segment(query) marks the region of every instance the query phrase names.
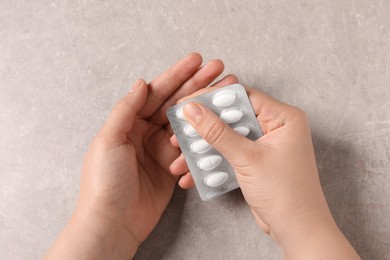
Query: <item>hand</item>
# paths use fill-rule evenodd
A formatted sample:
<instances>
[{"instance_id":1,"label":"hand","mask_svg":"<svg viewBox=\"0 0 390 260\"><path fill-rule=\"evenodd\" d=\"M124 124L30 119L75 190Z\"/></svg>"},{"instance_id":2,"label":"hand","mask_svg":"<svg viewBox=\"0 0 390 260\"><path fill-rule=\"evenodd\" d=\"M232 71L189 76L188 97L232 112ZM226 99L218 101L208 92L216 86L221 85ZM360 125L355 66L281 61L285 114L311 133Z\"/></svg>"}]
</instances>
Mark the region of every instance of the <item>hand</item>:
<instances>
[{"instance_id":1,"label":"hand","mask_svg":"<svg viewBox=\"0 0 390 260\"><path fill-rule=\"evenodd\" d=\"M131 258L135 253L138 247L153 230L171 198L178 178L169 174L169 165L181 152L169 144L169 138L172 134L166 115L167 108L176 103L178 99L206 86L222 73L224 66L222 62L218 60L211 61L203 67L199 68L202 62L200 54L191 54L148 84L139 79L133 86L131 91L116 105L104 126L90 146L85 159L82 173L79 202L72 218L48 253L48 258L59 258L74 259L83 258L102 259ZM216 85L225 85L238 82L234 75L228 75Z\"/></svg>"},{"instance_id":2,"label":"hand","mask_svg":"<svg viewBox=\"0 0 390 260\"><path fill-rule=\"evenodd\" d=\"M264 135L256 141L252 141L238 134L228 126L207 108L197 103L189 103L184 106L184 114L187 120L205 140L220 152L231 164L234 169L243 194L253 213L259 226L273 237L282 246L287 258L306 259L320 258L329 259L356 259L357 255L337 227L332 217L320 185L308 121L303 111L294 107L281 103L262 93L250 88L246 88L248 95ZM182 154L173 163L170 167L173 176L183 176L179 183L184 189L193 187L194 183ZM207 92L216 88L201 89L192 95L181 100L182 101ZM177 139L174 135L170 140L174 147L178 147Z\"/></svg>"}]
</instances>

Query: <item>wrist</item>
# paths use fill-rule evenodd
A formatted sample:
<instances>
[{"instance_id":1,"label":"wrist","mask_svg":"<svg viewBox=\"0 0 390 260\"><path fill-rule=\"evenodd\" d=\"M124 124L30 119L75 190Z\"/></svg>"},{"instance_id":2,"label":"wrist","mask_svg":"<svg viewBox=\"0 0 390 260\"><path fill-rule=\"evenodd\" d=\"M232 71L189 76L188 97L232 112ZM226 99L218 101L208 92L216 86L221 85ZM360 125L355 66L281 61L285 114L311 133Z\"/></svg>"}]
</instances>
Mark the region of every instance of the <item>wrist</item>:
<instances>
[{"instance_id":1,"label":"wrist","mask_svg":"<svg viewBox=\"0 0 390 260\"><path fill-rule=\"evenodd\" d=\"M341 232L337 226L327 206L326 209L320 208L292 218L285 222L289 224L285 226L283 232L272 233L272 228L271 231L271 235L281 247L286 259L359 259L357 254Z\"/></svg>"},{"instance_id":2,"label":"wrist","mask_svg":"<svg viewBox=\"0 0 390 260\"><path fill-rule=\"evenodd\" d=\"M299 245L309 243L311 239L326 230L330 232L334 232L337 227L332 218L330 214L327 214L321 210L315 210L308 212L302 212L302 214L297 213L292 216L287 217L283 224L277 227L272 227L270 234L277 243L282 247L283 251L289 251L290 248L295 248Z\"/></svg>"},{"instance_id":3,"label":"wrist","mask_svg":"<svg viewBox=\"0 0 390 260\"><path fill-rule=\"evenodd\" d=\"M133 236L130 230L129 230L118 221L114 221L98 213L87 210L82 210L78 209L75 213L70 222L70 225L73 225L74 229L79 231L76 233L84 234L84 239L90 241L92 248L99 252L93 257L97 260L99 256L103 259L131 259L135 254L140 244Z\"/></svg>"},{"instance_id":4,"label":"wrist","mask_svg":"<svg viewBox=\"0 0 390 260\"><path fill-rule=\"evenodd\" d=\"M91 213L84 211L76 211L70 220L47 253L45 259L131 259L135 254L139 245L127 232L126 228L98 216L92 216Z\"/></svg>"}]
</instances>

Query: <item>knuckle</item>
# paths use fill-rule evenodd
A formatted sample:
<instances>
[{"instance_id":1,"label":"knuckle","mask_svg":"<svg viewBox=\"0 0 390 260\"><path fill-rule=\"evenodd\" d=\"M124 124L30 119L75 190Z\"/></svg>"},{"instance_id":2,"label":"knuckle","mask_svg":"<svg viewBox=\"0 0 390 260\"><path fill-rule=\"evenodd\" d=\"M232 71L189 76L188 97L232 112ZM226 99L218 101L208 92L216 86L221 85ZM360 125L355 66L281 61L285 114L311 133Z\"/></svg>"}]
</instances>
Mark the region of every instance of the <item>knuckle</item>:
<instances>
[{"instance_id":1,"label":"knuckle","mask_svg":"<svg viewBox=\"0 0 390 260\"><path fill-rule=\"evenodd\" d=\"M127 107L127 101L123 98L121 99L116 103L112 109L110 116L113 114L115 114L120 111L124 109L123 108Z\"/></svg>"},{"instance_id":2,"label":"knuckle","mask_svg":"<svg viewBox=\"0 0 390 260\"><path fill-rule=\"evenodd\" d=\"M152 92L150 96L155 101L159 103L161 103L166 100L167 96L167 95L157 90L153 90L155 91L150 91Z\"/></svg>"},{"instance_id":3,"label":"knuckle","mask_svg":"<svg viewBox=\"0 0 390 260\"><path fill-rule=\"evenodd\" d=\"M131 106L131 102L128 101L130 100L126 97L124 97L122 98L118 101L114 107L114 110L119 110L129 106Z\"/></svg>"},{"instance_id":4,"label":"knuckle","mask_svg":"<svg viewBox=\"0 0 390 260\"><path fill-rule=\"evenodd\" d=\"M291 106L291 112L290 112L292 116L300 120L304 121L308 121L308 119L307 115L305 111L297 107L293 106Z\"/></svg>"},{"instance_id":5,"label":"knuckle","mask_svg":"<svg viewBox=\"0 0 390 260\"><path fill-rule=\"evenodd\" d=\"M195 76L193 78L192 76L189 80L189 85L194 86L202 86L202 83L200 79Z\"/></svg>"},{"instance_id":6,"label":"knuckle","mask_svg":"<svg viewBox=\"0 0 390 260\"><path fill-rule=\"evenodd\" d=\"M112 145L111 144L110 140L112 137L110 134L103 130L101 130L91 143L88 149L88 150L101 151L106 151L110 149Z\"/></svg>"},{"instance_id":7,"label":"knuckle","mask_svg":"<svg viewBox=\"0 0 390 260\"><path fill-rule=\"evenodd\" d=\"M294 107L297 114L297 116L302 117L306 117L306 115L305 111L297 107Z\"/></svg>"},{"instance_id":8,"label":"knuckle","mask_svg":"<svg viewBox=\"0 0 390 260\"><path fill-rule=\"evenodd\" d=\"M223 135L226 129L226 123L225 125L222 121L216 120L215 120L208 126L208 130L205 137L206 141L210 144L218 144Z\"/></svg>"},{"instance_id":9,"label":"knuckle","mask_svg":"<svg viewBox=\"0 0 390 260\"><path fill-rule=\"evenodd\" d=\"M116 104L115 108L119 107L124 106L127 104L126 98L121 98Z\"/></svg>"},{"instance_id":10,"label":"knuckle","mask_svg":"<svg viewBox=\"0 0 390 260\"><path fill-rule=\"evenodd\" d=\"M261 154L260 147L255 147L252 145L247 145L249 146L246 146L244 152L243 150L239 150L235 151L237 152L236 158L242 158L242 159L234 161L234 167L240 170L240 172L244 175L246 175L247 171L248 173L253 172L253 169L257 167L256 166L257 164L258 166L261 159L260 156Z\"/></svg>"},{"instance_id":11,"label":"knuckle","mask_svg":"<svg viewBox=\"0 0 390 260\"><path fill-rule=\"evenodd\" d=\"M303 121L306 122L308 121L308 117L305 111L299 108L296 108L297 118L298 118Z\"/></svg>"}]
</instances>

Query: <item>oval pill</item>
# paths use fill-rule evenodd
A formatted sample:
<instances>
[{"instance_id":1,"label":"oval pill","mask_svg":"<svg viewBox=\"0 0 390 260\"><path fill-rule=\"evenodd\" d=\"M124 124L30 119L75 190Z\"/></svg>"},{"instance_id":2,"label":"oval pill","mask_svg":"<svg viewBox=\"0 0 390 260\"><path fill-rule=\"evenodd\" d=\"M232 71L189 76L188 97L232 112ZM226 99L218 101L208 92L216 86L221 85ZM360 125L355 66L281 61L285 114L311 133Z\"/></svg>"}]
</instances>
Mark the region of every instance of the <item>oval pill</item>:
<instances>
[{"instance_id":1,"label":"oval pill","mask_svg":"<svg viewBox=\"0 0 390 260\"><path fill-rule=\"evenodd\" d=\"M176 112L176 117L182 120L185 120L183 109L183 107L180 107Z\"/></svg>"},{"instance_id":2,"label":"oval pill","mask_svg":"<svg viewBox=\"0 0 390 260\"><path fill-rule=\"evenodd\" d=\"M222 161L222 157L218 155L210 155L212 156L207 156L200 159L197 164L198 168L199 168L206 171L209 170L211 170L217 167Z\"/></svg>"},{"instance_id":3,"label":"oval pill","mask_svg":"<svg viewBox=\"0 0 390 260\"><path fill-rule=\"evenodd\" d=\"M217 172L212 173L205 177L204 182L204 184L210 187L214 188L219 186L226 182L228 178L228 173L221 171Z\"/></svg>"},{"instance_id":4,"label":"oval pill","mask_svg":"<svg viewBox=\"0 0 390 260\"><path fill-rule=\"evenodd\" d=\"M212 148L210 144L208 144L204 139L200 139L194 142L190 145L190 150L194 153L201 154L211 149Z\"/></svg>"},{"instance_id":5,"label":"oval pill","mask_svg":"<svg viewBox=\"0 0 390 260\"><path fill-rule=\"evenodd\" d=\"M235 130L237 132L241 135L246 136L248 135L250 131L249 127L245 126L238 126L232 129Z\"/></svg>"},{"instance_id":6,"label":"oval pill","mask_svg":"<svg viewBox=\"0 0 390 260\"><path fill-rule=\"evenodd\" d=\"M188 124L184 127L183 131L187 136L192 137L197 136L198 134L192 125Z\"/></svg>"},{"instance_id":7,"label":"oval pill","mask_svg":"<svg viewBox=\"0 0 390 260\"><path fill-rule=\"evenodd\" d=\"M236 93L232 91L227 90L219 92L215 95L214 95L212 103L214 105L218 107L226 107L232 104L233 104L236 99Z\"/></svg>"},{"instance_id":8,"label":"oval pill","mask_svg":"<svg viewBox=\"0 0 390 260\"><path fill-rule=\"evenodd\" d=\"M237 108L229 108L231 109L227 109L221 112L220 118L227 123L233 123L238 121L242 118L243 114L242 111Z\"/></svg>"}]
</instances>

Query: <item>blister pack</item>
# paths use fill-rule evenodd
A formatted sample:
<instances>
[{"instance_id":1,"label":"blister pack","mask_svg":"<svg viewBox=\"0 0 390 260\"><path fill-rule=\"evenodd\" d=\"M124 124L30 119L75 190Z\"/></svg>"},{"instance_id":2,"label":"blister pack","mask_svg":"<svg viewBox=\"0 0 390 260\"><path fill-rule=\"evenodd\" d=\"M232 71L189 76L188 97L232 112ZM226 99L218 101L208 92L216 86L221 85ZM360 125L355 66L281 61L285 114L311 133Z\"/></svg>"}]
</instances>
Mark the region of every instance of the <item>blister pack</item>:
<instances>
[{"instance_id":1,"label":"blister pack","mask_svg":"<svg viewBox=\"0 0 390 260\"><path fill-rule=\"evenodd\" d=\"M183 106L190 102L195 102L200 103L207 107L216 114L226 123L237 132L246 137L252 140L256 140L262 136L262 132L244 87L239 84L233 84L190 99L169 108L167 112L168 119L177 138L179 145L184 156L195 183L195 185L201 198L206 201L235 189L239 187L233 168L225 158L215 149L202 138L199 135L193 127L185 120L183 112Z\"/></svg>"}]
</instances>

